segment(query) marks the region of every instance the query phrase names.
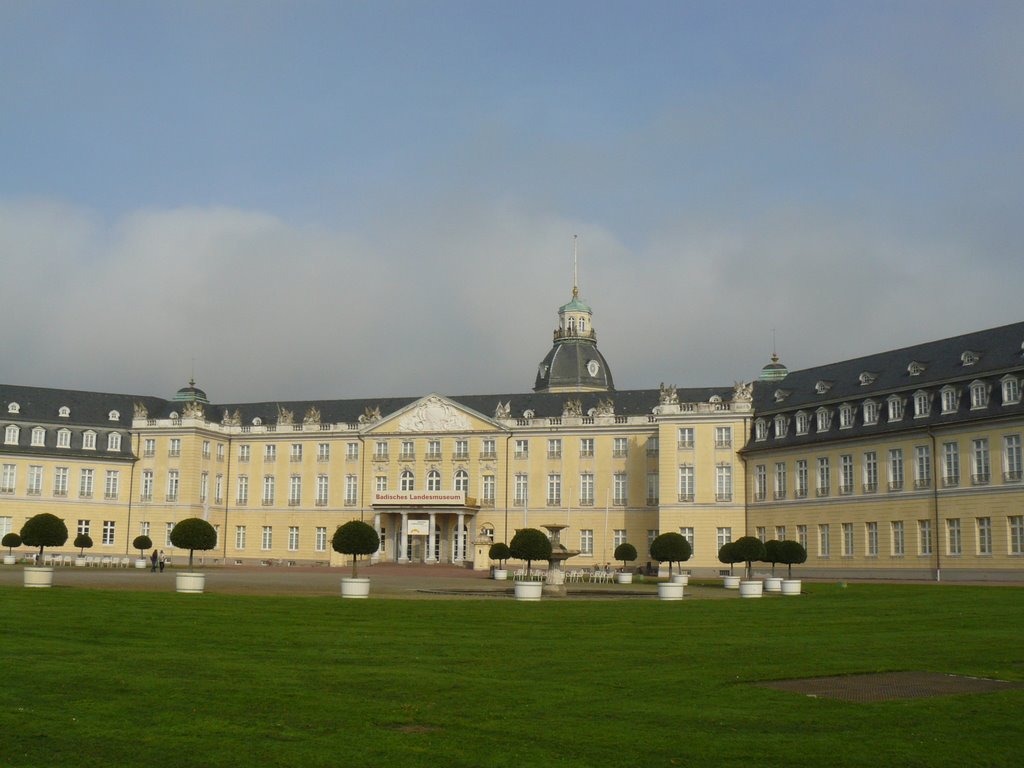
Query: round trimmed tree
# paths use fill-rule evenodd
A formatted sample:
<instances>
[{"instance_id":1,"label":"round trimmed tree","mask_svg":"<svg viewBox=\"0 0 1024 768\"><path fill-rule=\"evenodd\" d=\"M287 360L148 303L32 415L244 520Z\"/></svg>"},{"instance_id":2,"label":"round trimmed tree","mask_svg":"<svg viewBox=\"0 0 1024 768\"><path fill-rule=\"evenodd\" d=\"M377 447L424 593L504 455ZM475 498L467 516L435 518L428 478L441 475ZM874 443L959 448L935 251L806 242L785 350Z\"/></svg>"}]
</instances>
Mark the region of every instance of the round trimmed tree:
<instances>
[{"instance_id":1,"label":"round trimmed tree","mask_svg":"<svg viewBox=\"0 0 1024 768\"><path fill-rule=\"evenodd\" d=\"M791 540L783 540L780 545L780 557L779 562L788 566L788 579L792 579L792 564L803 564L807 558L807 552L805 547L797 541Z\"/></svg>"},{"instance_id":2,"label":"round trimmed tree","mask_svg":"<svg viewBox=\"0 0 1024 768\"><path fill-rule=\"evenodd\" d=\"M170 533L170 542L174 547L189 550L189 570L193 565L193 554L195 550L210 550L216 548L217 536L214 527L207 521L200 518L188 518L175 524Z\"/></svg>"},{"instance_id":3,"label":"round trimmed tree","mask_svg":"<svg viewBox=\"0 0 1024 768\"><path fill-rule=\"evenodd\" d=\"M28 546L39 546L39 560L41 565L45 546L55 547L64 545L68 538L68 530L63 520L50 513L41 513L30 518L22 527L20 535L23 543Z\"/></svg>"},{"instance_id":4,"label":"round trimmed tree","mask_svg":"<svg viewBox=\"0 0 1024 768\"><path fill-rule=\"evenodd\" d=\"M498 561L499 565L499 569L503 568L502 563L505 561L512 555L508 545L503 542L499 542L491 545L488 555L490 559Z\"/></svg>"},{"instance_id":5,"label":"round trimmed tree","mask_svg":"<svg viewBox=\"0 0 1024 768\"><path fill-rule=\"evenodd\" d=\"M509 547L511 556L527 562L527 575L531 573L532 561L537 560L548 560L552 553L552 546L549 537L537 528L524 528L516 531Z\"/></svg>"},{"instance_id":6,"label":"round trimmed tree","mask_svg":"<svg viewBox=\"0 0 1024 768\"><path fill-rule=\"evenodd\" d=\"M687 539L677 532L668 532L659 535L653 541L650 548L651 557L660 562L669 562L669 575L672 576L672 564L676 562L680 563L689 559L692 553L692 549Z\"/></svg>"},{"instance_id":7,"label":"round trimmed tree","mask_svg":"<svg viewBox=\"0 0 1024 768\"><path fill-rule=\"evenodd\" d=\"M338 553L352 556L352 578L357 578L357 562L360 555L371 555L379 550L380 538L376 530L366 522L357 520L352 520L338 527L332 539L332 548Z\"/></svg>"},{"instance_id":8,"label":"round trimmed tree","mask_svg":"<svg viewBox=\"0 0 1024 768\"><path fill-rule=\"evenodd\" d=\"M84 557L84 548L93 548L93 541L89 535L84 533L81 533L76 536L72 546L79 547L80 551L79 557Z\"/></svg>"},{"instance_id":9,"label":"round trimmed tree","mask_svg":"<svg viewBox=\"0 0 1024 768\"><path fill-rule=\"evenodd\" d=\"M13 548L21 546L22 540L19 534L11 532L4 536L0 544L9 548L9 556L13 556Z\"/></svg>"},{"instance_id":10,"label":"round trimmed tree","mask_svg":"<svg viewBox=\"0 0 1024 768\"><path fill-rule=\"evenodd\" d=\"M627 562L632 562L636 560L638 556L635 546L627 542L623 542L616 547L613 554L613 559L623 562L623 572L625 572Z\"/></svg>"},{"instance_id":11,"label":"round trimmed tree","mask_svg":"<svg viewBox=\"0 0 1024 768\"><path fill-rule=\"evenodd\" d=\"M778 540L773 539L765 542L765 553L764 562L770 563L772 567L772 576L774 576L775 564L782 562L781 557L780 549L782 542Z\"/></svg>"},{"instance_id":12,"label":"round trimmed tree","mask_svg":"<svg viewBox=\"0 0 1024 768\"><path fill-rule=\"evenodd\" d=\"M145 535L140 535L135 538L132 543L132 548L133 548L139 551L139 559L145 559L145 550L152 548L153 543L149 536Z\"/></svg>"},{"instance_id":13,"label":"round trimmed tree","mask_svg":"<svg viewBox=\"0 0 1024 768\"><path fill-rule=\"evenodd\" d=\"M737 562L746 562L746 576L749 581L752 577L752 562L764 560L766 556L765 545L760 539L754 536L742 536L733 543L735 556L737 557Z\"/></svg>"},{"instance_id":14,"label":"round trimmed tree","mask_svg":"<svg viewBox=\"0 0 1024 768\"><path fill-rule=\"evenodd\" d=\"M735 563L742 562L742 558L738 556L735 549L734 542L728 542L719 549L718 555L718 559L721 563L730 565L730 575L733 575L733 567Z\"/></svg>"}]
</instances>

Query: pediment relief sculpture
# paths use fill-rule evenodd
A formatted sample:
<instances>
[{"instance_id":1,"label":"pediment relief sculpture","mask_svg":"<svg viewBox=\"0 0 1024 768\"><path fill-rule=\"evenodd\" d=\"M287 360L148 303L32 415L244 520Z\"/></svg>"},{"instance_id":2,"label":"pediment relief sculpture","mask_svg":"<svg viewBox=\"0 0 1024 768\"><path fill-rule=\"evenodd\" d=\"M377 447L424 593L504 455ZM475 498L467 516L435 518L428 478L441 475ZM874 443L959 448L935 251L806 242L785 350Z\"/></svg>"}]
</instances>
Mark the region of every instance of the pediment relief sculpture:
<instances>
[{"instance_id":1,"label":"pediment relief sculpture","mask_svg":"<svg viewBox=\"0 0 1024 768\"><path fill-rule=\"evenodd\" d=\"M431 396L421 402L399 420L399 430L405 432L431 432L464 431L470 430L472 426L467 416L438 396Z\"/></svg>"}]
</instances>

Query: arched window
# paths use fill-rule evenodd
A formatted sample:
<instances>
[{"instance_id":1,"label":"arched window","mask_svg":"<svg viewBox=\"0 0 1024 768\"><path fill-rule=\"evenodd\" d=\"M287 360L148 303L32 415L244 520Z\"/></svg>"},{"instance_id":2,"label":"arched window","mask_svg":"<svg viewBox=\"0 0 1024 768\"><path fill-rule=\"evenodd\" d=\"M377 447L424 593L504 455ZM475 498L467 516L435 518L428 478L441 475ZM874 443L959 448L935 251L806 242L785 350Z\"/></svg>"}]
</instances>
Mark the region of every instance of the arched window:
<instances>
[{"instance_id":1,"label":"arched window","mask_svg":"<svg viewBox=\"0 0 1024 768\"><path fill-rule=\"evenodd\" d=\"M400 477L400 490L405 491L411 491L415 489L414 474L409 470L403 470Z\"/></svg>"},{"instance_id":2,"label":"arched window","mask_svg":"<svg viewBox=\"0 0 1024 768\"><path fill-rule=\"evenodd\" d=\"M810 418L806 412L798 411L796 415L796 434L800 435L807 434L808 430L809 430Z\"/></svg>"},{"instance_id":3,"label":"arched window","mask_svg":"<svg viewBox=\"0 0 1024 768\"><path fill-rule=\"evenodd\" d=\"M430 470L427 475L427 491L441 491L441 478L440 473L436 470Z\"/></svg>"}]
</instances>

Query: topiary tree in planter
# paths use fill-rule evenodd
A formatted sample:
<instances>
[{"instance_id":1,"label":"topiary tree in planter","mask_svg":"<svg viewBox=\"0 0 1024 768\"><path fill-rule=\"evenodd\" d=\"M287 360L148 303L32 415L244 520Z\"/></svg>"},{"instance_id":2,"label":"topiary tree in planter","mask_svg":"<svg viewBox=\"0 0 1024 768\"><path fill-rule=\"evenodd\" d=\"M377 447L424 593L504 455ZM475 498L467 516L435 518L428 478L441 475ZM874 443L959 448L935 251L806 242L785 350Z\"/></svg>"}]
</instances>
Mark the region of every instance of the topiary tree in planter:
<instances>
[{"instance_id":1,"label":"topiary tree in planter","mask_svg":"<svg viewBox=\"0 0 1024 768\"><path fill-rule=\"evenodd\" d=\"M782 563L780 549L782 542L778 540L773 539L765 542L765 553L764 562L770 563L772 567L772 575L773 577L776 563Z\"/></svg>"},{"instance_id":2,"label":"topiary tree in planter","mask_svg":"<svg viewBox=\"0 0 1024 768\"><path fill-rule=\"evenodd\" d=\"M623 562L623 571L625 571L627 562L632 562L636 560L638 556L635 546L627 542L623 542L616 547L613 554L613 559Z\"/></svg>"},{"instance_id":3,"label":"topiary tree in planter","mask_svg":"<svg viewBox=\"0 0 1024 768\"><path fill-rule=\"evenodd\" d=\"M216 547L217 540L216 531L210 523L200 518L188 518L175 524L171 531L170 542L174 547L189 550L189 571L193 565L193 554L195 550L209 550Z\"/></svg>"},{"instance_id":4,"label":"topiary tree in planter","mask_svg":"<svg viewBox=\"0 0 1024 768\"><path fill-rule=\"evenodd\" d=\"M672 576L672 565L675 561L680 563L689 559L692 553L692 549L687 539L677 532L667 532L656 537L651 544L650 551L652 558L660 562L669 562L669 575Z\"/></svg>"},{"instance_id":5,"label":"topiary tree in planter","mask_svg":"<svg viewBox=\"0 0 1024 768\"><path fill-rule=\"evenodd\" d=\"M39 546L39 562L42 564L43 554L45 546L61 546L66 543L68 536L68 530L63 520L50 513L41 513L30 518L22 527L20 535L23 543L28 546Z\"/></svg>"},{"instance_id":6,"label":"topiary tree in planter","mask_svg":"<svg viewBox=\"0 0 1024 768\"><path fill-rule=\"evenodd\" d=\"M93 541L89 535L84 533L82 533L77 535L72 545L80 548L80 552L79 557L84 557L84 548L93 548Z\"/></svg>"},{"instance_id":7,"label":"topiary tree in planter","mask_svg":"<svg viewBox=\"0 0 1024 768\"><path fill-rule=\"evenodd\" d=\"M537 528L524 528L516 531L509 546L511 557L527 561L527 574L531 574L532 560L548 560L552 553L552 546L549 537Z\"/></svg>"},{"instance_id":8,"label":"topiary tree in planter","mask_svg":"<svg viewBox=\"0 0 1024 768\"><path fill-rule=\"evenodd\" d=\"M360 555L371 555L379 549L380 543L380 537L376 530L366 522L357 520L352 520L338 527L332 539L332 548L338 553L352 556L352 578L357 578L357 562Z\"/></svg>"},{"instance_id":9,"label":"topiary tree in planter","mask_svg":"<svg viewBox=\"0 0 1024 768\"><path fill-rule=\"evenodd\" d=\"M0 544L9 548L8 556L13 557L13 548L21 546L22 540L19 534L11 532L4 536Z\"/></svg>"},{"instance_id":10,"label":"topiary tree in planter","mask_svg":"<svg viewBox=\"0 0 1024 768\"><path fill-rule=\"evenodd\" d=\"M718 556L719 562L730 565L730 575L733 575L733 567L735 563L743 561L736 552L733 542L728 542L719 549Z\"/></svg>"},{"instance_id":11,"label":"topiary tree in planter","mask_svg":"<svg viewBox=\"0 0 1024 768\"><path fill-rule=\"evenodd\" d=\"M508 545L502 542L491 544L488 555L490 559L498 561L499 565L499 569L503 569L502 563L508 559L512 554Z\"/></svg>"},{"instance_id":12,"label":"topiary tree in planter","mask_svg":"<svg viewBox=\"0 0 1024 768\"><path fill-rule=\"evenodd\" d=\"M153 543L149 536L145 535L140 535L135 538L132 543L132 548L133 548L139 551L139 559L145 559L145 551L153 547Z\"/></svg>"},{"instance_id":13,"label":"topiary tree in planter","mask_svg":"<svg viewBox=\"0 0 1024 768\"><path fill-rule=\"evenodd\" d=\"M780 543L780 553L779 562L788 566L788 573L787 578L792 580L792 564L803 564L807 558L807 552L805 547L797 541L789 540L785 540Z\"/></svg>"},{"instance_id":14,"label":"topiary tree in planter","mask_svg":"<svg viewBox=\"0 0 1024 768\"><path fill-rule=\"evenodd\" d=\"M766 555L764 542L754 536L742 536L733 543L734 553L737 558L737 562L746 562L746 576L747 580L752 579L752 561L762 561Z\"/></svg>"}]
</instances>

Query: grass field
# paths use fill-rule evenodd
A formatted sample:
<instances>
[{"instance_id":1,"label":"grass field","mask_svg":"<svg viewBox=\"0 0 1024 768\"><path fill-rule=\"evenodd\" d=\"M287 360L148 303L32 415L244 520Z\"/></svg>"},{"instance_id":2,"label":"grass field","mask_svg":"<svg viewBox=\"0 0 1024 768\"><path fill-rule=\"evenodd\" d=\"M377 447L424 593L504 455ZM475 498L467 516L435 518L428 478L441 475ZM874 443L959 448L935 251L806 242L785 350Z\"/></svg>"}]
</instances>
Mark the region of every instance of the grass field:
<instances>
[{"instance_id":1,"label":"grass field","mask_svg":"<svg viewBox=\"0 0 1024 768\"><path fill-rule=\"evenodd\" d=\"M1024 590L996 587L806 584L804 597L683 602L631 601L388 600L344 601L335 597L201 596L74 589L0 589L4 628L0 637L0 766L433 766L1009 766L1019 763L1024 723L1024 690L861 704L814 698L752 686L751 681L890 670L923 670L1024 681Z\"/></svg>"}]
</instances>

